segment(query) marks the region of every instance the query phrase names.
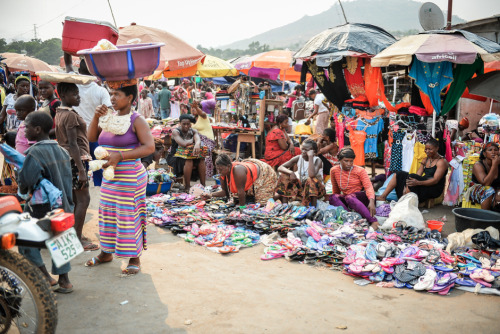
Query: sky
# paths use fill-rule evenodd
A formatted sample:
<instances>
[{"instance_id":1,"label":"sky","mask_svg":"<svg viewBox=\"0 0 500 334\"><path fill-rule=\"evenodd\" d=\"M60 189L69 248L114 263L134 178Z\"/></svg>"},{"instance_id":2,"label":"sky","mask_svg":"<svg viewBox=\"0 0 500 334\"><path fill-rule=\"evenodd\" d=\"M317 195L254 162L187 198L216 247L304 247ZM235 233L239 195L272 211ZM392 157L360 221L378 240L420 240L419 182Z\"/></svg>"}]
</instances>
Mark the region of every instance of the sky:
<instances>
[{"instance_id":1,"label":"sky","mask_svg":"<svg viewBox=\"0 0 500 334\"><path fill-rule=\"evenodd\" d=\"M226 45L244 38L248 38L274 28L288 24L306 15L315 15L331 7L338 0L254 0L250 1L238 0L187 0L183 1L163 0L109 0L118 26L126 26L133 22L142 25L150 26L165 30L176 35L193 46L201 45L205 47ZM113 19L107 0L1 0L2 18L0 22L0 38L6 38L8 42L14 40L29 40L34 38L34 25L36 25L37 37L43 40L61 36L63 19L68 16L107 21L113 24ZM453 0L453 13L469 21L500 14L500 0ZM448 0L433 0L442 9L446 11ZM426 0L416 0L422 2Z\"/></svg>"}]
</instances>

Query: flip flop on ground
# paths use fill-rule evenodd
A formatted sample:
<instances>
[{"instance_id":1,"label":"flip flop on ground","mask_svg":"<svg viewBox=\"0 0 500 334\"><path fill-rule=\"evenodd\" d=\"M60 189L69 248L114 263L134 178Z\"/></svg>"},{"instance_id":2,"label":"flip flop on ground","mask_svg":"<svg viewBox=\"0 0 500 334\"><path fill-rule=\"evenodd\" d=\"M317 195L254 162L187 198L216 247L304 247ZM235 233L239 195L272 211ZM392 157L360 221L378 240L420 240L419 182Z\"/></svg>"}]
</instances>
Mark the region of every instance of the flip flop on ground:
<instances>
[{"instance_id":1,"label":"flip flop on ground","mask_svg":"<svg viewBox=\"0 0 500 334\"><path fill-rule=\"evenodd\" d=\"M97 257L94 257L85 263L85 266L88 267L94 267L101 264L111 262L112 260L107 261L103 261L98 257L100 256L95 256Z\"/></svg>"},{"instance_id":2,"label":"flip flop on ground","mask_svg":"<svg viewBox=\"0 0 500 334\"><path fill-rule=\"evenodd\" d=\"M130 264L125 268L127 269L122 270L122 274L129 275L135 275L139 273L141 268L140 269L140 265L136 265Z\"/></svg>"}]
</instances>

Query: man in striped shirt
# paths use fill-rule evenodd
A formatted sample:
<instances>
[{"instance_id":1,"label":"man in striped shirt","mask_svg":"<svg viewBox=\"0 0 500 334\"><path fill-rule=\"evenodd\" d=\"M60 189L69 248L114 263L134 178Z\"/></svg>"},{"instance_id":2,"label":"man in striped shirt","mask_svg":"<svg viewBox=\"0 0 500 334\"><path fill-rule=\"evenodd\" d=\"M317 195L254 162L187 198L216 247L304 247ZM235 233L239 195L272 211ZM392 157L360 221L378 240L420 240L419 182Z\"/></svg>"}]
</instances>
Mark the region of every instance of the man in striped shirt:
<instances>
[{"instance_id":1,"label":"man in striped shirt","mask_svg":"<svg viewBox=\"0 0 500 334\"><path fill-rule=\"evenodd\" d=\"M333 167L330 172L333 193L330 198L330 204L337 206L341 206L347 210L350 209L358 213L369 222L374 229L378 229L378 223L375 217L375 191L368 175L365 169L358 166L354 166L355 152L350 148L344 148L338 153L338 157L340 164Z\"/></svg>"}]
</instances>

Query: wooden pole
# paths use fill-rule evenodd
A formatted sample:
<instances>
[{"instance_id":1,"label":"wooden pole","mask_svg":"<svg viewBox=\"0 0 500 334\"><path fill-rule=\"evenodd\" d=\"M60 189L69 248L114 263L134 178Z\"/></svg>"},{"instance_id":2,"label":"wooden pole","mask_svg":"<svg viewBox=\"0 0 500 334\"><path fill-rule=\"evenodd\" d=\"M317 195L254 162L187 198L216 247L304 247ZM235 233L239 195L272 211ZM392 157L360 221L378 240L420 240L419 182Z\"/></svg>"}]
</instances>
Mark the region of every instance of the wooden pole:
<instances>
[{"instance_id":1,"label":"wooden pole","mask_svg":"<svg viewBox=\"0 0 500 334\"><path fill-rule=\"evenodd\" d=\"M448 0L447 20L446 30L451 30L452 16L452 8L453 0Z\"/></svg>"}]
</instances>

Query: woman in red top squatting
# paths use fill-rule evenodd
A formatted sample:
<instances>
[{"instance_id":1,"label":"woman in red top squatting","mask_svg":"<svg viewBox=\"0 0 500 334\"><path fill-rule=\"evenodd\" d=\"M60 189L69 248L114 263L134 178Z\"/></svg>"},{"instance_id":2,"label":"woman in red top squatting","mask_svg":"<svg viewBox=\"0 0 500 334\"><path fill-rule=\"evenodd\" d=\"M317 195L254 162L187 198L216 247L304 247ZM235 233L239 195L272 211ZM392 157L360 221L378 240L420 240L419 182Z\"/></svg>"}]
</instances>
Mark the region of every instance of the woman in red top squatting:
<instances>
[{"instance_id":1,"label":"woman in red top squatting","mask_svg":"<svg viewBox=\"0 0 500 334\"><path fill-rule=\"evenodd\" d=\"M336 206L341 206L347 210L349 208L358 213L370 223L375 230L378 226L377 218L374 218L375 212L375 194L373 186L365 169L361 167L353 165L355 154L351 148L344 148L337 154L340 164L333 167L330 173L333 193L330 198L330 204Z\"/></svg>"},{"instance_id":2,"label":"woman in red top squatting","mask_svg":"<svg viewBox=\"0 0 500 334\"><path fill-rule=\"evenodd\" d=\"M301 154L300 148L296 148L285 130L288 128L288 115L281 114L276 117L276 126L266 135L266 147L263 161L273 167L278 167L288 161L295 156Z\"/></svg>"}]
</instances>

